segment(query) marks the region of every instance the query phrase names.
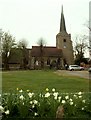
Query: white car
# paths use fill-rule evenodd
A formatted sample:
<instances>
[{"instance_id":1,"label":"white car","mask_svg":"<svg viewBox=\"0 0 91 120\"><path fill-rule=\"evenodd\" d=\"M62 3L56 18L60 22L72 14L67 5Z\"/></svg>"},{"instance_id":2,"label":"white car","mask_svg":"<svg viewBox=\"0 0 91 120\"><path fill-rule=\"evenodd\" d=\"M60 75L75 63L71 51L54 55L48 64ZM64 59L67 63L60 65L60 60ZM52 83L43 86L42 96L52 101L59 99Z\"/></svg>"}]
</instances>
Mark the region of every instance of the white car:
<instances>
[{"instance_id":1,"label":"white car","mask_svg":"<svg viewBox=\"0 0 91 120\"><path fill-rule=\"evenodd\" d=\"M91 72L91 66L88 70L88 72Z\"/></svg>"},{"instance_id":2,"label":"white car","mask_svg":"<svg viewBox=\"0 0 91 120\"><path fill-rule=\"evenodd\" d=\"M82 67L78 65L69 65L69 66L68 70L72 71L73 70L84 70L84 67Z\"/></svg>"}]
</instances>

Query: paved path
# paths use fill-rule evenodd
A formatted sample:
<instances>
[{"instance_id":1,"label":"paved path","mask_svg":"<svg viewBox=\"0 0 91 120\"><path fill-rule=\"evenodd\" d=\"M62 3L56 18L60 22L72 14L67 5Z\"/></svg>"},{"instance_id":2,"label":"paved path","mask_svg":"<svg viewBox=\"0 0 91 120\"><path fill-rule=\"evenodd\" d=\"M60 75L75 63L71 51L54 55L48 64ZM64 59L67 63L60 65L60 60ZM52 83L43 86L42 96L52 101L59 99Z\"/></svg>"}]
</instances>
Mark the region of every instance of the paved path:
<instances>
[{"instance_id":1,"label":"paved path","mask_svg":"<svg viewBox=\"0 0 91 120\"><path fill-rule=\"evenodd\" d=\"M90 77L89 72L87 71L71 71L63 70L59 70L55 72L60 75L61 75L65 76L63 75L70 76L68 75L73 76L77 76L83 78L89 79Z\"/></svg>"}]
</instances>

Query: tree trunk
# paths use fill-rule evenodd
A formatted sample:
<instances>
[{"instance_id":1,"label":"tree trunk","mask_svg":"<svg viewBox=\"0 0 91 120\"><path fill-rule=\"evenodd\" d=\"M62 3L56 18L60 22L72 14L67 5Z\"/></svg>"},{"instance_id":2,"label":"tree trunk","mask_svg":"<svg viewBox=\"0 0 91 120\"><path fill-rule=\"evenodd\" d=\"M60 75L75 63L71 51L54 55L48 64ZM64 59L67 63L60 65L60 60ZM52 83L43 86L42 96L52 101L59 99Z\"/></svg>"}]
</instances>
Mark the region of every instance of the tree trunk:
<instances>
[{"instance_id":1,"label":"tree trunk","mask_svg":"<svg viewBox=\"0 0 91 120\"><path fill-rule=\"evenodd\" d=\"M4 68L5 70L9 70L9 67L7 54L6 54L4 58Z\"/></svg>"}]
</instances>

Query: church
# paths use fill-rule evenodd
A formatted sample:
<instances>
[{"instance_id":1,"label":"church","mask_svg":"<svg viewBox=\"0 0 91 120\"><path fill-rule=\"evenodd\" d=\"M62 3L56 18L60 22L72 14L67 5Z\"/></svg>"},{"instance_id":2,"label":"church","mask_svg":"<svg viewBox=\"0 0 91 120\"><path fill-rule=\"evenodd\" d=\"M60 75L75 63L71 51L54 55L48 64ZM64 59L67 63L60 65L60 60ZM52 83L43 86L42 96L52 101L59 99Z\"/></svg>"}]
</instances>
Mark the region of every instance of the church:
<instances>
[{"instance_id":1,"label":"church","mask_svg":"<svg viewBox=\"0 0 91 120\"><path fill-rule=\"evenodd\" d=\"M28 68L33 69L49 68L51 69L52 67L56 67L58 69L64 69L64 67L67 63L69 65L74 63L73 48L71 38L71 34L68 34L66 28L65 20L63 11L63 7L62 5L60 24L60 28L59 32L56 36L56 47L52 46L32 46L32 49L28 49L24 52L26 52L24 57L25 57ZM18 65L19 66L23 66L21 65L22 63L22 59L17 60L19 59L17 58L16 62L14 61L16 60L12 59L16 57L12 57L13 56L15 55L11 52L12 53L11 59L9 62L9 66L12 66L13 63Z\"/></svg>"},{"instance_id":2,"label":"church","mask_svg":"<svg viewBox=\"0 0 91 120\"><path fill-rule=\"evenodd\" d=\"M50 47L52 46L47 47L47 46L40 48L40 46L32 46L31 52L32 62L32 67L36 67L37 64L38 68L41 64L41 62L43 63L43 67L45 67L49 65L55 66L56 64L59 69L60 69L64 68L65 64L69 64L67 65L73 64L74 60L73 52L73 48L71 38L71 34L68 34L66 30L66 26L65 21L63 10L63 5L62 7L61 15L60 24L60 30L58 34L56 36L56 47ZM40 60L43 59L42 61ZM42 52L41 50L42 48Z\"/></svg>"}]
</instances>

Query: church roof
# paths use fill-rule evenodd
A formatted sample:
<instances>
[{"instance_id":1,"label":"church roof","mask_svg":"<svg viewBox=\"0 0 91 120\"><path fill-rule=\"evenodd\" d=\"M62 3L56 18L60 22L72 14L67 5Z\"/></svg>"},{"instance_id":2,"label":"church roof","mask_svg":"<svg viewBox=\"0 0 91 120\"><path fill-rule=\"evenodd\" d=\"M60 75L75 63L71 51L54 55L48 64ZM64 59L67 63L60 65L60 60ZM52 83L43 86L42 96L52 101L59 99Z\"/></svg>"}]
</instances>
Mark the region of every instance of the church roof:
<instances>
[{"instance_id":1,"label":"church roof","mask_svg":"<svg viewBox=\"0 0 91 120\"><path fill-rule=\"evenodd\" d=\"M45 46L42 48L43 52L43 56L46 57L62 57L62 50L55 47ZM32 46L32 48L31 53L32 57L40 57L41 55L41 50L40 46Z\"/></svg>"}]
</instances>

